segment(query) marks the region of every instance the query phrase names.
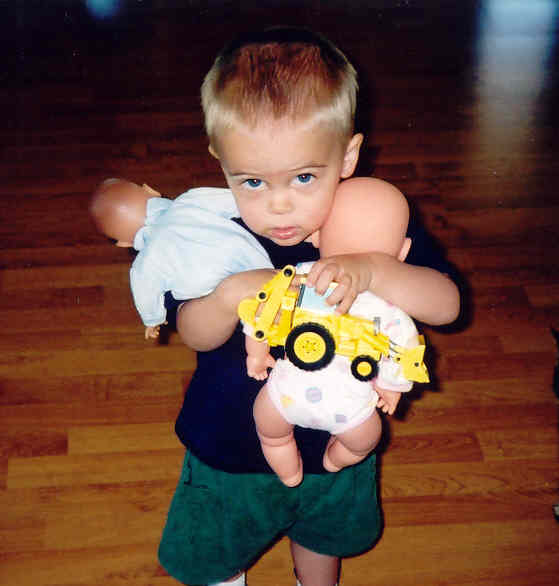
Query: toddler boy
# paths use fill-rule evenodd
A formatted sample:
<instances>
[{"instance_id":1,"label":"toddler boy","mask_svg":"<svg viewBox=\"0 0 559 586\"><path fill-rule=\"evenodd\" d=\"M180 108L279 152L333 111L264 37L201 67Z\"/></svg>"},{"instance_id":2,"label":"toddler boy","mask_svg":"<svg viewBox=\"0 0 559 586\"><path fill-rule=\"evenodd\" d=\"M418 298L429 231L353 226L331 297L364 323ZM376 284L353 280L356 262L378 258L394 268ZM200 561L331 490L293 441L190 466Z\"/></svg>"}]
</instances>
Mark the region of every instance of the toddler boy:
<instances>
[{"instance_id":1,"label":"toddler boy","mask_svg":"<svg viewBox=\"0 0 559 586\"><path fill-rule=\"evenodd\" d=\"M202 84L202 99L211 154L218 158L241 215L238 222L251 232L263 246L275 267L316 260L306 282L322 295L333 280L339 283L327 301L344 314L360 292L368 290L399 307L414 318L434 325L454 320L458 310L457 288L444 274L449 269L418 234L410 234L419 253L413 256L415 267L381 253L355 253L321 259L310 241L329 213L340 180L353 175L363 137L353 131L357 85L355 71L343 54L326 39L305 30L274 29L238 39L222 51ZM333 586L338 581L339 559L371 548L380 533L380 516L377 502L374 455L333 475L324 469L321 458L330 434L297 427L295 433L306 473L303 481L295 489L284 486L269 468L261 452L252 414L252 405L262 383L246 376L244 340L236 312L240 300L255 295L262 284L273 276L272 270L242 272L224 279L210 295L183 303L168 303L168 311L178 308L177 329L185 342L199 352L197 366L176 423L177 434L188 450L181 478L170 509L159 552L162 565L176 578L188 584L245 584L244 572L281 534L289 537L298 582L304 586ZM378 182L378 189L396 189L385 182Z\"/></svg>"}]
</instances>

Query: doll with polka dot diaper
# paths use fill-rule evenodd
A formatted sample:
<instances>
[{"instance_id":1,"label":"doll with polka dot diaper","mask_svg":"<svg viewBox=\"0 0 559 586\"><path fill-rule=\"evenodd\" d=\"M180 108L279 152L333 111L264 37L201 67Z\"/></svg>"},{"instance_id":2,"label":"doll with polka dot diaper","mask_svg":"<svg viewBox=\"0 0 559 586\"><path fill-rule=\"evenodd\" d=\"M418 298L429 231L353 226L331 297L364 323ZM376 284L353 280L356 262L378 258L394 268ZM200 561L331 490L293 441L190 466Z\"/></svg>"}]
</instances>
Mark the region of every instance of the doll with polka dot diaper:
<instances>
[{"instance_id":1,"label":"doll with polka dot diaper","mask_svg":"<svg viewBox=\"0 0 559 586\"><path fill-rule=\"evenodd\" d=\"M404 377L398 364L387 358L381 359L376 379L369 381L358 380L351 374L350 359L337 353L330 364L320 370L310 371L301 370L286 359L272 361L267 344L246 335L248 375L260 380L268 379L256 398L253 410L257 431L266 461L286 486L295 486L301 482L303 475L302 463L293 433L294 425L326 430L332 435L322 458L326 470L334 472L363 460L377 445L381 435L381 422L376 407L391 415L396 409L401 393L412 389L412 382ZM404 196L395 188L384 182L371 178L356 178L343 181L337 191L331 212L319 232L313 234L313 244L320 249L321 259L339 255L373 251L388 254L404 262L412 241L405 236L409 217L409 208ZM348 314L379 322L379 329L398 345L411 348L418 344L418 332L411 318L401 310L369 292L358 295ZM313 263L306 263L297 268L297 273L308 273ZM270 375L267 369L273 365Z\"/></svg>"}]
</instances>

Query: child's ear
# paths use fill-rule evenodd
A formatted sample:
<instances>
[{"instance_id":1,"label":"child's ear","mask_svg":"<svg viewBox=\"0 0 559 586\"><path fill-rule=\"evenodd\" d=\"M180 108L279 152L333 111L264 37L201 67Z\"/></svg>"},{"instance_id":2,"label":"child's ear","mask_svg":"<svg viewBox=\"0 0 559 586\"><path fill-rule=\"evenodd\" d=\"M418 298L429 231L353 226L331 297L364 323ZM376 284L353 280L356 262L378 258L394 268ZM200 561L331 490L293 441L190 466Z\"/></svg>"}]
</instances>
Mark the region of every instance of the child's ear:
<instances>
[{"instance_id":1,"label":"child's ear","mask_svg":"<svg viewBox=\"0 0 559 586\"><path fill-rule=\"evenodd\" d=\"M407 237L406 237L403 242L402 247L397 257L399 261L403 262L406 258L408 254L411 247L412 242L411 238Z\"/></svg>"},{"instance_id":2,"label":"child's ear","mask_svg":"<svg viewBox=\"0 0 559 586\"><path fill-rule=\"evenodd\" d=\"M348 143L344 157L341 173L341 178L347 178L352 175L356 167L358 161L360 149L364 138L363 134L359 133L354 135Z\"/></svg>"}]
</instances>

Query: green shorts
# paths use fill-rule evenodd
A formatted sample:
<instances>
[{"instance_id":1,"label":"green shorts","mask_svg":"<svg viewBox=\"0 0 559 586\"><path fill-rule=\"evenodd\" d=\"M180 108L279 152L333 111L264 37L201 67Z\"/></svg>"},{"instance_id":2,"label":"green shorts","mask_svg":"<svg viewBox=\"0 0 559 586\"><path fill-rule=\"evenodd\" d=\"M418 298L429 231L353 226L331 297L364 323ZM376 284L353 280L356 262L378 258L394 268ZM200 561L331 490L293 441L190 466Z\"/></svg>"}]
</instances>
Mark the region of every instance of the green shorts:
<instances>
[{"instance_id":1,"label":"green shorts","mask_svg":"<svg viewBox=\"0 0 559 586\"><path fill-rule=\"evenodd\" d=\"M190 585L220 582L246 569L278 538L284 535L307 549L330 556L345 557L358 554L372 547L380 533L381 524L376 489L375 454L358 464L334 474L307 474L300 485L294 488L285 487L274 474L232 474L210 468L188 452L185 458L183 470L169 512L159 550L159 558L163 567L176 579Z\"/></svg>"}]
</instances>

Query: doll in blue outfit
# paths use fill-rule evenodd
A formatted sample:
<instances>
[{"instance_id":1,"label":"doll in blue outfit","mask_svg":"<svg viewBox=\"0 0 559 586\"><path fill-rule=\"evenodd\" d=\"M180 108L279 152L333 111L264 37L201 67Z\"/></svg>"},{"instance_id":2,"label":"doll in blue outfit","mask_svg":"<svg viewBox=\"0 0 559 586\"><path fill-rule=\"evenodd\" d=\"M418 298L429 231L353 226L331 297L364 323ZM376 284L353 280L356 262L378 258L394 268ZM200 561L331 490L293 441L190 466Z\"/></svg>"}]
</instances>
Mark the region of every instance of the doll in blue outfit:
<instances>
[{"instance_id":1,"label":"doll in blue outfit","mask_svg":"<svg viewBox=\"0 0 559 586\"><path fill-rule=\"evenodd\" d=\"M107 179L94 192L89 209L99 230L110 238L116 239L116 246L131 247L139 251L130 270L130 281L134 302L146 328L145 337L157 337L160 327L166 320L164 297L169 290L176 299L188 300L209 294L227 276L251 269L268 268L272 266L266 251L250 233L230 218L238 215L237 205L229 189L203 188L192 189L173 200L161 197L159 193L145 184L141 186L122 179Z\"/></svg>"}]
</instances>

